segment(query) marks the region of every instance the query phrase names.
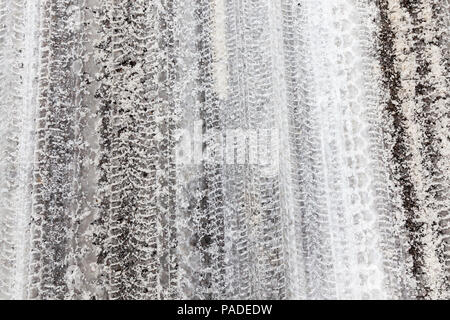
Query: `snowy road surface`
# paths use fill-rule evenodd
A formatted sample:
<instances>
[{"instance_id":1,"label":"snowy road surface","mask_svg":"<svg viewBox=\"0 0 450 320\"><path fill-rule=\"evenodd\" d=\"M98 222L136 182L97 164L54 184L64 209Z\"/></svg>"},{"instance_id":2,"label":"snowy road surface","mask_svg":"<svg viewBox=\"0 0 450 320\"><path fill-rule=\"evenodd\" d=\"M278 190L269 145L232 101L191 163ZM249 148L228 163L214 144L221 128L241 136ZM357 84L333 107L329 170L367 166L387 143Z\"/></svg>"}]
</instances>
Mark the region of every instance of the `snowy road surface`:
<instances>
[{"instance_id":1,"label":"snowy road surface","mask_svg":"<svg viewBox=\"0 0 450 320\"><path fill-rule=\"evenodd\" d=\"M0 0L0 299L450 299L450 217L449 58L448 35L450 5L448 0L109 0Z\"/></svg>"}]
</instances>

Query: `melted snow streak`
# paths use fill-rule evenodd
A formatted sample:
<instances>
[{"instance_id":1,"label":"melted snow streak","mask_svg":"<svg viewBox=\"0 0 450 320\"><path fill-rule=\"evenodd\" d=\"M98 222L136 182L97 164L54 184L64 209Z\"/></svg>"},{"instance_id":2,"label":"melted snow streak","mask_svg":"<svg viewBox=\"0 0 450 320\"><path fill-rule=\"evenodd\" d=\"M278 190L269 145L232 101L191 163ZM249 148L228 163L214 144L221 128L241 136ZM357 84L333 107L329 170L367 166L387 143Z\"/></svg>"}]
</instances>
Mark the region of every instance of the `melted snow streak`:
<instances>
[{"instance_id":1,"label":"melted snow streak","mask_svg":"<svg viewBox=\"0 0 450 320\"><path fill-rule=\"evenodd\" d=\"M0 0L0 299L450 299L450 151L448 90L449 82L448 28L450 23L450 2L430 0L154 0Z\"/></svg>"}]
</instances>

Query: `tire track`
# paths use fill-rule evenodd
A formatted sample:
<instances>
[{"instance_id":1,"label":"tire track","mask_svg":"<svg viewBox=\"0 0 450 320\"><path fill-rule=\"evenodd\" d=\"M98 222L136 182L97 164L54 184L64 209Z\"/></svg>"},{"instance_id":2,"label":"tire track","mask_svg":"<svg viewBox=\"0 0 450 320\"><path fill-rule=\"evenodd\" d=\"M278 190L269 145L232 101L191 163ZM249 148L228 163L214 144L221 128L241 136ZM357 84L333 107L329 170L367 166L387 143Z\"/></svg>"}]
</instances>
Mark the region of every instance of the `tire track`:
<instances>
[{"instance_id":1,"label":"tire track","mask_svg":"<svg viewBox=\"0 0 450 320\"><path fill-rule=\"evenodd\" d=\"M205 299L217 299L219 294L223 293L225 287L223 257L224 235L223 206L223 189L222 184L223 164L216 158L215 154L218 150L216 135L222 133L221 116L221 106L214 83L213 72L214 64L214 47L212 31L215 7L208 1L199 0L197 6L197 10L199 25L201 29L199 40L197 46L200 56L198 62L198 80L200 84L199 98L200 102L199 115L202 122L202 157L200 172L200 214L197 218L200 224L197 233L198 240L197 244L200 255L202 268L198 269L200 280L197 294Z\"/></svg>"},{"instance_id":2,"label":"tire track","mask_svg":"<svg viewBox=\"0 0 450 320\"><path fill-rule=\"evenodd\" d=\"M448 72L449 1L289 0L262 1L250 0L103 0L0 0L0 161L0 299L62 299L445 299L449 297L450 255L449 203Z\"/></svg>"},{"instance_id":3,"label":"tire track","mask_svg":"<svg viewBox=\"0 0 450 320\"><path fill-rule=\"evenodd\" d=\"M174 298L178 296L178 272L175 212L175 163L174 159L175 141L175 112L171 94L175 73L173 52L172 5L164 1L149 5L143 1L120 3L112 2L104 4L102 15L108 18L103 21L104 38L99 47L103 50L99 55L105 54L105 77L108 86L101 88L98 94L104 105L102 109L103 124L100 130L103 152L99 163L102 173L101 182L105 189L100 195L102 199L102 211L98 223L105 231L98 234L101 245L101 263L106 263L106 271L109 285L108 296L114 299L158 299Z\"/></svg>"},{"instance_id":4,"label":"tire track","mask_svg":"<svg viewBox=\"0 0 450 320\"><path fill-rule=\"evenodd\" d=\"M42 1L42 24L41 29L42 35L40 55L38 118L36 132L36 164L34 170L33 212L32 219L33 223L31 253L31 266L30 298L62 299L70 297L67 279L69 265L73 264L73 249L71 245L76 228L74 208L77 204L78 195L74 187L76 170L77 144L76 114L80 106L80 81L76 73L81 64L83 34L80 29L80 1L63 2L59 1Z\"/></svg>"},{"instance_id":5,"label":"tire track","mask_svg":"<svg viewBox=\"0 0 450 320\"><path fill-rule=\"evenodd\" d=\"M280 84L275 87L284 85L285 94L280 97L282 109L280 113L286 116L280 116L279 123L281 149L279 162L281 167L280 176L285 182L283 186L284 195L283 204L286 216L284 224L285 229L284 233L287 258L287 264L288 298L295 299L306 299L305 263L302 255L303 249L302 235L300 231L301 219L299 215L299 205L300 180L296 159L299 155L293 152L298 151L299 134L297 130L294 114L297 110L299 105L299 91L301 82L299 68L299 53L302 47L302 32L304 25L304 18L302 14L302 8L298 3L290 1L281 1L281 27L283 46L281 50L284 54L284 70L280 70Z\"/></svg>"},{"instance_id":6,"label":"tire track","mask_svg":"<svg viewBox=\"0 0 450 320\"><path fill-rule=\"evenodd\" d=\"M381 61L384 78L384 84L389 93L389 100L387 104L386 111L393 124L392 131L388 133L393 136L392 159L395 164L392 169L395 182L401 194L404 211L404 225L408 238L408 253L412 262L411 271L416 283L414 291L410 293L414 298L441 298L446 291L444 287L445 279L443 268L443 243L439 234L439 212L445 211L448 205L439 191L447 182L444 171L445 161L439 150L430 144L431 139L438 143L442 142L441 132L447 117L444 108L440 106L446 99L443 87L442 60L438 40L434 46L435 37L433 24L435 20L431 14L431 3L426 0L414 4L405 0L399 4L389 1L382 1L378 3L381 13L381 55L385 58ZM434 179L427 178L434 173ZM431 71L433 77L427 77ZM425 50L424 43L428 43ZM428 15L425 20L423 15Z\"/></svg>"},{"instance_id":7,"label":"tire track","mask_svg":"<svg viewBox=\"0 0 450 320\"><path fill-rule=\"evenodd\" d=\"M0 90L1 103L0 108L5 120L0 128L3 139L0 148L2 159L0 167L0 171L3 177L2 182L0 225L2 237L0 247L1 266L0 277L0 297L18 299L26 297L26 293L29 235L27 226L30 220L31 204L30 198L31 192L30 188L32 161L33 118L34 110L35 86L32 81L35 74L36 61L33 56L33 52L36 48L37 12L37 5L23 0L5 1L0 3L0 13L2 29L0 31L1 70L0 75L2 86Z\"/></svg>"},{"instance_id":8,"label":"tire track","mask_svg":"<svg viewBox=\"0 0 450 320\"><path fill-rule=\"evenodd\" d=\"M226 261L230 262L226 265L229 282L227 291L230 298L238 297L242 299L247 299L251 297L250 261L249 244L249 231L246 219L249 204L248 185L247 179L249 170L247 165L225 165L225 172L224 191L225 201L226 243L230 244L226 254ZM247 87L242 75L237 71L245 69L243 54L245 48L244 36L242 26L242 3L238 1L229 1L226 5L226 42L228 62L228 95L224 107L235 111L231 113L224 113L225 127L231 130L248 129L246 124L248 120L246 95ZM225 142L234 151L235 147L234 137L226 135Z\"/></svg>"}]
</instances>

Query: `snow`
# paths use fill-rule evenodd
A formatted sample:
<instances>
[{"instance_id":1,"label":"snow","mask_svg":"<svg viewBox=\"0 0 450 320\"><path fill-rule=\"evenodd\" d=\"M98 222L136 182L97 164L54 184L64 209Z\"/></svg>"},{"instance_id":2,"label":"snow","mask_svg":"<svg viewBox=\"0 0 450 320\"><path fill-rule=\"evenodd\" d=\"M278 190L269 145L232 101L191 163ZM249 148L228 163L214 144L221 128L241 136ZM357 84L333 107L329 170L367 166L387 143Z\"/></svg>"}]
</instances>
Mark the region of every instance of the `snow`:
<instances>
[{"instance_id":1,"label":"snow","mask_svg":"<svg viewBox=\"0 0 450 320\"><path fill-rule=\"evenodd\" d=\"M352 0L167 0L122 2L111 0L0 0L0 245L0 299L449 299L449 211L448 66L445 38L449 21L448 4L427 0L413 2Z\"/></svg>"}]
</instances>

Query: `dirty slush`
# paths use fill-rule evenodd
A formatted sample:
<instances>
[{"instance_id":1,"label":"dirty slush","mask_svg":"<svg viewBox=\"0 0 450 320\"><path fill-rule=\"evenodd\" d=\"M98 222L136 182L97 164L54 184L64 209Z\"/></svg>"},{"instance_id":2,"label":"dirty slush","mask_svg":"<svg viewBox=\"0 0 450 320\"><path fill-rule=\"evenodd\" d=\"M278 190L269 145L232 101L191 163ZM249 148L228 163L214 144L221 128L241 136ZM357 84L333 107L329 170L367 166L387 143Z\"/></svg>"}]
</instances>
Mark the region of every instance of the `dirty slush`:
<instances>
[{"instance_id":1,"label":"dirty slush","mask_svg":"<svg viewBox=\"0 0 450 320\"><path fill-rule=\"evenodd\" d=\"M0 299L450 299L449 62L448 34L450 11L449 0L122 0L0 0ZM210 316L215 310L185 308L180 311ZM227 305L216 312L238 312L238 306Z\"/></svg>"}]
</instances>

